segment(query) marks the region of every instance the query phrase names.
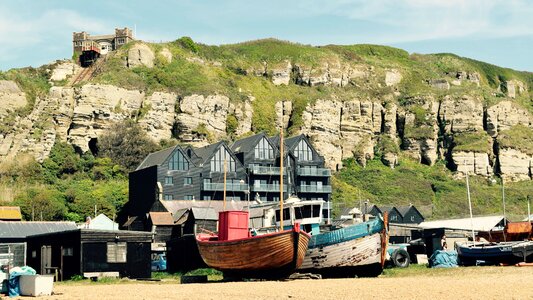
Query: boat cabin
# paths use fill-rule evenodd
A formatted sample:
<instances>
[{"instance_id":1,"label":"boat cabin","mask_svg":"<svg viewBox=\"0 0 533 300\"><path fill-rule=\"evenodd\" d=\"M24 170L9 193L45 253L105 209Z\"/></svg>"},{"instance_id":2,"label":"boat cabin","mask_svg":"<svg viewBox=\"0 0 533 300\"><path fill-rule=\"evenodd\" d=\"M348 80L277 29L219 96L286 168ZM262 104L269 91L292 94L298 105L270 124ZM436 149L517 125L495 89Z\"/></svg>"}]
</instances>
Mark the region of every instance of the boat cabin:
<instances>
[{"instance_id":1,"label":"boat cabin","mask_svg":"<svg viewBox=\"0 0 533 300\"><path fill-rule=\"evenodd\" d=\"M313 235L320 233L320 224L322 223L323 219L321 212L325 201L321 200L305 200L303 201L294 197L290 197L286 202L283 209L284 229L290 229L294 224L298 223L303 230ZM278 206L275 210L275 222L276 226L280 226L280 207Z\"/></svg>"}]
</instances>

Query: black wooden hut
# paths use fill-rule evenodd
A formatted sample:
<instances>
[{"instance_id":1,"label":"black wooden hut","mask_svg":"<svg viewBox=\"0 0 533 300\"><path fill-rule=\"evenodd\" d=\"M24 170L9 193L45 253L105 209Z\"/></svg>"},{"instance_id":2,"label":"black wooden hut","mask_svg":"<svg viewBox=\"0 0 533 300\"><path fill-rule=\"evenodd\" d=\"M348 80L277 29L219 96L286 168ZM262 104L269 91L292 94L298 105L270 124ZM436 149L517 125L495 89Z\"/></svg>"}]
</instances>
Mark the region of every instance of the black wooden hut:
<instances>
[{"instance_id":1,"label":"black wooden hut","mask_svg":"<svg viewBox=\"0 0 533 300\"><path fill-rule=\"evenodd\" d=\"M80 275L87 277L116 276L134 278L151 278L151 243L152 237L150 232L122 231L116 231L85 229L74 230L30 236L27 240L27 264L41 274L57 274L59 280L68 279L75 275Z\"/></svg>"}]
</instances>

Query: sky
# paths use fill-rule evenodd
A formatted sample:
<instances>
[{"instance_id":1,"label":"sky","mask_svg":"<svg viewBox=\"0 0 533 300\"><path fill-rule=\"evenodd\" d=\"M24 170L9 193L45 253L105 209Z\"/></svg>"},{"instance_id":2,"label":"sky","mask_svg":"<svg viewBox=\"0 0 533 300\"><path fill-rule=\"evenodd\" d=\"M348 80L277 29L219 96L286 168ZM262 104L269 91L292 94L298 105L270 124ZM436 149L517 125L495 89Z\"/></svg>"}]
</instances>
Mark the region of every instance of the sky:
<instances>
[{"instance_id":1,"label":"sky","mask_svg":"<svg viewBox=\"0 0 533 300\"><path fill-rule=\"evenodd\" d=\"M70 58L72 54L72 32L83 31L96 35L113 33L115 28L129 27L135 30L136 38L150 42L171 41L183 36L190 36L194 41L206 44L226 44L271 37L311 45L370 43L398 47L413 53L438 53L447 52L518 70L533 72L533 1L527 0L310 0L270 0L266 1L244 0L143 0L102 0L80 1L52 0L0 0L0 70L29 66L36 67L59 59Z\"/></svg>"}]
</instances>

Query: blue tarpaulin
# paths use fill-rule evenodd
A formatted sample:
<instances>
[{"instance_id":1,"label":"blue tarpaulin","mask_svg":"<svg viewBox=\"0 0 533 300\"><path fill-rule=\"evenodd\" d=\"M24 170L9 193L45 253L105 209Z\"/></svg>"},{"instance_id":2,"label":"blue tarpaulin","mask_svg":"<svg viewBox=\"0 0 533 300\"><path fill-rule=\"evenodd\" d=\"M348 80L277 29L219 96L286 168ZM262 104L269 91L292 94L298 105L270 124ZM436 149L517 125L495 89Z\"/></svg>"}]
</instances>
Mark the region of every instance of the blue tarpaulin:
<instances>
[{"instance_id":1,"label":"blue tarpaulin","mask_svg":"<svg viewBox=\"0 0 533 300\"><path fill-rule=\"evenodd\" d=\"M36 271L32 268L27 266L22 266L24 267L16 267L10 270L9 274L8 287L8 291L9 297L16 297L20 295L20 287L19 280L21 275L35 275Z\"/></svg>"},{"instance_id":2,"label":"blue tarpaulin","mask_svg":"<svg viewBox=\"0 0 533 300\"><path fill-rule=\"evenodd\" d=\"M451 251L436 250L432 255L429 260L429 266L433 268L444 268L457 267L458 265L458 256L457 252L453 250Z\"/></svg>"}]
</instances>

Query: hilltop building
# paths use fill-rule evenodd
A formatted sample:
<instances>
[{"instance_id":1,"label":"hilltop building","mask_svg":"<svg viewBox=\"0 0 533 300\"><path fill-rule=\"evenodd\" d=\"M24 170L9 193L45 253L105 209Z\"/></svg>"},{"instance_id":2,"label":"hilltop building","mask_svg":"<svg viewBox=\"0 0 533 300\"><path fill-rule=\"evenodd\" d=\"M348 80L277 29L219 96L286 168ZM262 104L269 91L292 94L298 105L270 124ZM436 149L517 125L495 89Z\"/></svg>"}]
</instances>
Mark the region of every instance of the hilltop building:
<instances>
[{"instance_id":1,"label":"hilltop building","mask_svg":"<svg viewBox=\"0 0 533 300\"><path fill-rule=\"evenodd\" d=\"M102 35L96 35L92 36L85 31L79 32L73 32L73 57L79 57L79 63L83 66L88 66L101 55L105 55L110 51L114 51L134 40L132 29L126 28L115 28L114 34Z\"/></svg>"}]
</instances>

